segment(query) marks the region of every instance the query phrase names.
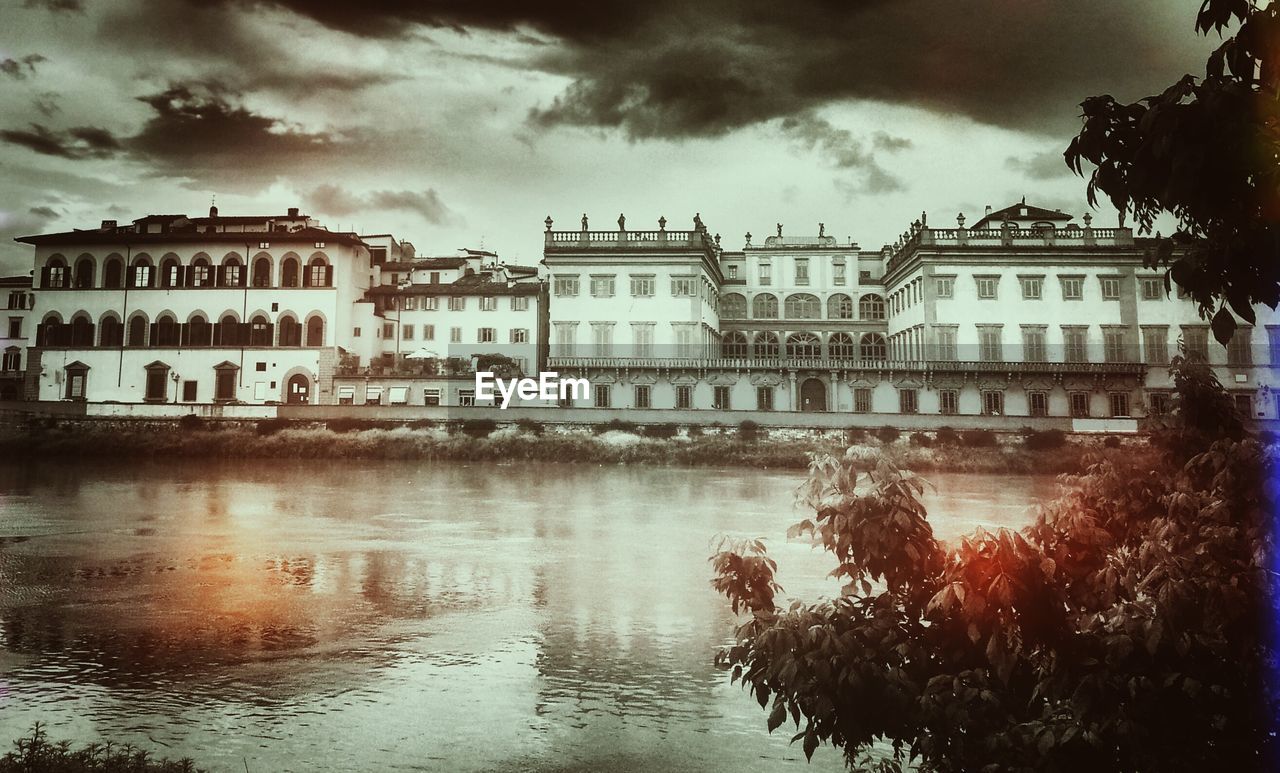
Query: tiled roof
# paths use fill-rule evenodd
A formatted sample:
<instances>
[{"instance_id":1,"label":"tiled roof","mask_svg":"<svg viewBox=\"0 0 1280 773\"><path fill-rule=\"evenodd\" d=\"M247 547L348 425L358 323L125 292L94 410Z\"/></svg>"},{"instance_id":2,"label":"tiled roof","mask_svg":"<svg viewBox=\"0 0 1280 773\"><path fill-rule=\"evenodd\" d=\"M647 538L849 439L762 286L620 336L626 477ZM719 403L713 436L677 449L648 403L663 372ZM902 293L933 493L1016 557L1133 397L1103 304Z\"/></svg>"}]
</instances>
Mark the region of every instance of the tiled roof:
<instances>
[{"instance_id":1,"label":"tiled roof","mask_svg":"<svg viewBox=\"0 0 1280 773\"><path fill-rule=\"evenodd\" d=\"M1062 212L1029 205L1023 201L993 212L973 224L972 229L980 229L1004 222L1007 219L1047 221L1065 221L1073 219L1073 216ZM1020 212L1025 209L1026 215Z\"/></svg>"},{"instance_id":2,"label":"tiled roof","mask_svg":"<svg viewBox=\"0 0 1280 773\"><path fill-rule=\"evenodd\" d=\"M207 232L200 231L194 228L174 230L162 233L137 233L127 230L105 231L93 229L18 237L14 241L34 245L124 244L159 244L175 242L221 242L242 244L262 241L286 243L309 242L332 242L355 245L364 243L352 232L337 232L311 227L289 231Z\"/></svg>"}]
</instances>

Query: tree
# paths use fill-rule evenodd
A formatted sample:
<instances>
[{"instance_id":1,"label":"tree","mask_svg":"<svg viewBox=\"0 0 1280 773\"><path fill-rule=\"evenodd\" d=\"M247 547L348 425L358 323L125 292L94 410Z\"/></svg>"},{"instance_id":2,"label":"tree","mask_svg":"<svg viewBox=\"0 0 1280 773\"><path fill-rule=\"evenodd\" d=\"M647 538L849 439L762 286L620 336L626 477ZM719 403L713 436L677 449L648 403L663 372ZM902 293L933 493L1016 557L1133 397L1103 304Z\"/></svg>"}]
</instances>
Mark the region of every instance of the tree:
<instances>
[{"instance_id":1,"label":"tree","mask_svg":"<svg viewBox=\"0 0 1280 773\"><path fill-rule=\"evenodd\" d=\"M716 588L749 617L718 661L767 708L770 732L791 720L807 756L824 740L842 749L850 768L870 763L876 750L891 750L891 757L873 762L882 771L913 759L925 771L1136 771L1273 770L1280 761L1272 732L1280 715L1274 641L1265 623L1279 619L1267 569L1274 556L1267 478L1272 464L1254 439L1207 435L1232 407L1208 369L1176 363L1174 377L1200 404L1180 413L1175 439L1195 434L1196 443L1171 443L1166 450L1095 458L1025 530L980 531L949 545L935 539L920 499L922 481L885 463L859 473L851 457L814 460L800 497L815 515L791 528L790 536L810 536L834 557L833 576L848 581L838 599L779 608L774 564L760 541L729 546L712 556Z\"/></svg>"},{"instance_id":2,"label":"tree","mask_svg":"<svg viewBox=\"0 0 1280 773\"><path fill-rule=\"evenodd\" d=\"M1161 93L1132 104L1121 104L1108 94L1083 101L1083 127L1064 153L1068 165L1081 175L1083 160L1095 165L1087 190L1092 205L1101 191L1123 215L1131 216L1143 233L1149 233L1156 215L1169 211L1179 222L1173 237L1158 239L1146 260L1147 266L1168 268L1167 279L1186 289L1199 305L1202 316L1211 317L1216 338L1225 345L1237 325L1231 312L1253 325L1253 303L1275 308L1280 300L1280 63L1276 59L1280 46L1280 4L1258 0L1205 0L1196 20L1197 32L1221 32L1238 22L1240 27L1209 57L1204 79L1187 75Z\"/></svg>"}]
</instances>

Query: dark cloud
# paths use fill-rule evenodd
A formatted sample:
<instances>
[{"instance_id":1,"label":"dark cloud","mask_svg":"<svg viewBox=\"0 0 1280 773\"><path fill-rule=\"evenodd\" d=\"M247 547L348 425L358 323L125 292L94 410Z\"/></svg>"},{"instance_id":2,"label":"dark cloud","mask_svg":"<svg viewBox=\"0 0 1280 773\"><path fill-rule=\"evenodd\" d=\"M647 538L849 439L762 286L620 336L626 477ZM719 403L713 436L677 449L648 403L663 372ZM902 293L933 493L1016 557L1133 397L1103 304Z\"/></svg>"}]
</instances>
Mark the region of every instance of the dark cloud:
<instances>
[{"instance_id":1,"label":"dark cloud","mask_svg":"<svg viewBox=\"0 0 1280 773\"><path fill-rule=\"evenodd\" d=\"M322 184L305 195L307 206L320 214L343 217L362 212L374 212L380 210L395 210L416 213L429 223L440 225L455 222L455 213L446 206L434 188L423 191L395 191L387 190L375 191L365 194L356 194L333 184Z\"/></svg>"},{"instance_id":2,"label":"dark cloud","mask_svg":"<svg viewBox=\"0 0 1280 773\"><path fill-rule=\"evenodd\" d=\"M874 147L889 152L898 152L913 147L913 142L908 138L892 136L884 132L876 132L872 138Z\"/></svg>"},{"instance_id":3,"label":"dark cloud","mask_svg":"<svg viewBox=\"0 0 1280 773\"><path fill-rule=\"evenodd\" d=\"M29 209L28 212L34 216L51 220L59 216L58 212L50 207L46 206L37 206Z\"/></svg>"},{"instance_id":4,"label":"dark cloud","mask_svg":"<svg viewBox=\"0 0 1280 773\"><path fill-rule=\"evenodd\" d=\"M47 58L39 54L30 54L20 59L6 58L0 61L0 74L19 80L24 79L35 73L36 69L36 64L47 61Z\"/></svg>"},{"instance_id":5,"label":"dark cloud","mask_svg":"<svg viewBox=\"0 0 1280 773\"><path fill-rule=\"evenodd\" d=\"M0 140L26 148L40 154L71 159L110 158L123 150L119 140L108 131L95 127L78 127L62 130L52 130L41 124L32 123L28 130L0 130Z\"/></svg>"},{"instance_id":6,"label":"dark cloud","mask_svg":"<svg viewBox=\"0 0 1280 773\"><path fill-rule=\"evenodd\" d=\"M1035 180L1044 180L1062 177L1073 176L1073 172L1066 164L1061 150L1051 150L1030 155L1026 157L1008 157L1005 162L1006 168L1015 171L1020 172L1030 179Z\"/></svg>"},{"instance_id":7,"label":"dark cloud","mask_svg":"<svg viewBox=\"0 0 1280 773\"><path fill-rule=\"evenodd\" d=\"M24 7L29 8L41 8L55 12L73 12L78 13L83 12L84 8L83 0L25 0Z\"/></svg>"},{"instance_id":8,"label":"dark cloud","mask_svg":"<svg viewBox=\"0 0 1280 773\"><path fill-rule=\"evenodd\" d=\"M820 152L838 171L851 173L835 180L836 188L848 199L860 193L887 193L906 189L901 181L883 169L873 154L849 130L836 127L829 121L809 113L784 118L780 125L783 133L799 150ZM873 138L873 145L879 146L888 145L891 153L911 144L903 140L899 140L878 132Z\"/></svg>"},{"instance_id":9,"label":"dark cloud","mask_svg":"<svg viewBox=\"0 0 1280 773\"><path fill-rule=\"evenodd\" d=\"M331 0L219 0L221 4L266 6L287 9L334 29L364 36L402 37L420 26L545 33L562 43L537 56L536 66L573 79L566 91L531 117L536 125L563 124L619 128L632 138L716 136L742 126L849 99L885 100L960 114L994 125L1062 134L1076 124L1081 99L1104 91L1136 98L1162 88L1170 79L1201 65L1210 45L1191 32L1198 0L1139 0L1122 4L1106 0L1048 1L977 0L973 2L866 0L728 0L583 3L579 0L473 2L469 0L381 0L356 4Z\"/></svg>"},{"instance_id":10,"label":"dark cloud","mask_svg":"<svg viewBox=\"0 0 1280 773\"><path fill-rule=\"evenodd\" d=\"M61 111L59 96L54 92L44 92L37 95L32 102L33 106L39 113L48 118Z\"/></svg>"}]
</instances>

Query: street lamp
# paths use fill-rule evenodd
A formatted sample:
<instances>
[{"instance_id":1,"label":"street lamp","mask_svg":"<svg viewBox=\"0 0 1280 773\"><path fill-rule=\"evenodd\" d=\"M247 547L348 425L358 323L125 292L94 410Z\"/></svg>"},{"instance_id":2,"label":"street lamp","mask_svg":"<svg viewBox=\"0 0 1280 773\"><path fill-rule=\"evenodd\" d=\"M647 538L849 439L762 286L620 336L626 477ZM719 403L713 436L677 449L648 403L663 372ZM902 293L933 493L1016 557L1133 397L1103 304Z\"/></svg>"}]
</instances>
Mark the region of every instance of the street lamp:
<instances>
[{"instance_id":1,"label":"street lamp","mask_svg":"<svg viewBox=\"0 0 1280 773\"><path fill-rule=\"evenodd\" d=\"M175 385L174 401L175 405L179 402L179 390L180 374L175 372L171 374L171 378Z\"/></svg>"}]
</instances>

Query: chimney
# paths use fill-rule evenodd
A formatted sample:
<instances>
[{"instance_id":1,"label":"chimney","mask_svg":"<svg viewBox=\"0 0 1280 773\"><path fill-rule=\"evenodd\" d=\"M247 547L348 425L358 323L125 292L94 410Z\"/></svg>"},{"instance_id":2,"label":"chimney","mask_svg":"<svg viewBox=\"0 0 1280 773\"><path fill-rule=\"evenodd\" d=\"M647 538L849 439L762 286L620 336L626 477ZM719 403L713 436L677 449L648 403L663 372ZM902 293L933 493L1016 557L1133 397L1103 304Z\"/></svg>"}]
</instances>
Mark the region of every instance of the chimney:
<instances>
[{"instance_id":1,"label":"chimney","mask_svg":"<svg viewBox=\"0 0 1280 773\"><path fill-rule=\"evenodd\" d=\"M985 210L985 214L986 216L990 216L992 212L992 208L991 205L986 205Z\"/></svg>"},{"instance_id":2,"label":"chimney","mask_svg":"<svg viewBox=\"0 0 1280 773\"><path fill-rule=\"evenodd\" d=\"M295 207L292 207L287 209L288 217L295 218L299 216L299 208Z\"/></svg>"},{"instance_id":3,"label":"chimney","mask_svg":"<svg viewBox=\"0 0 1280 773\"><path fill-rule=\"evenodd\" d=\"M216 205L211 205L209 209L209 218L216 218L218 215L218 210Z\"/></svg>"},{"instance_id":4,"label":"chimney","mask_svg":"<svg viewBox=\"0 0 1280 773\"><path fill-rule=\"evenodd\" d=\"M117 221L113 219L111 220L102 220L101 223L100 230L114 230L117 226Z\"/></svg>"}]
</instances>

